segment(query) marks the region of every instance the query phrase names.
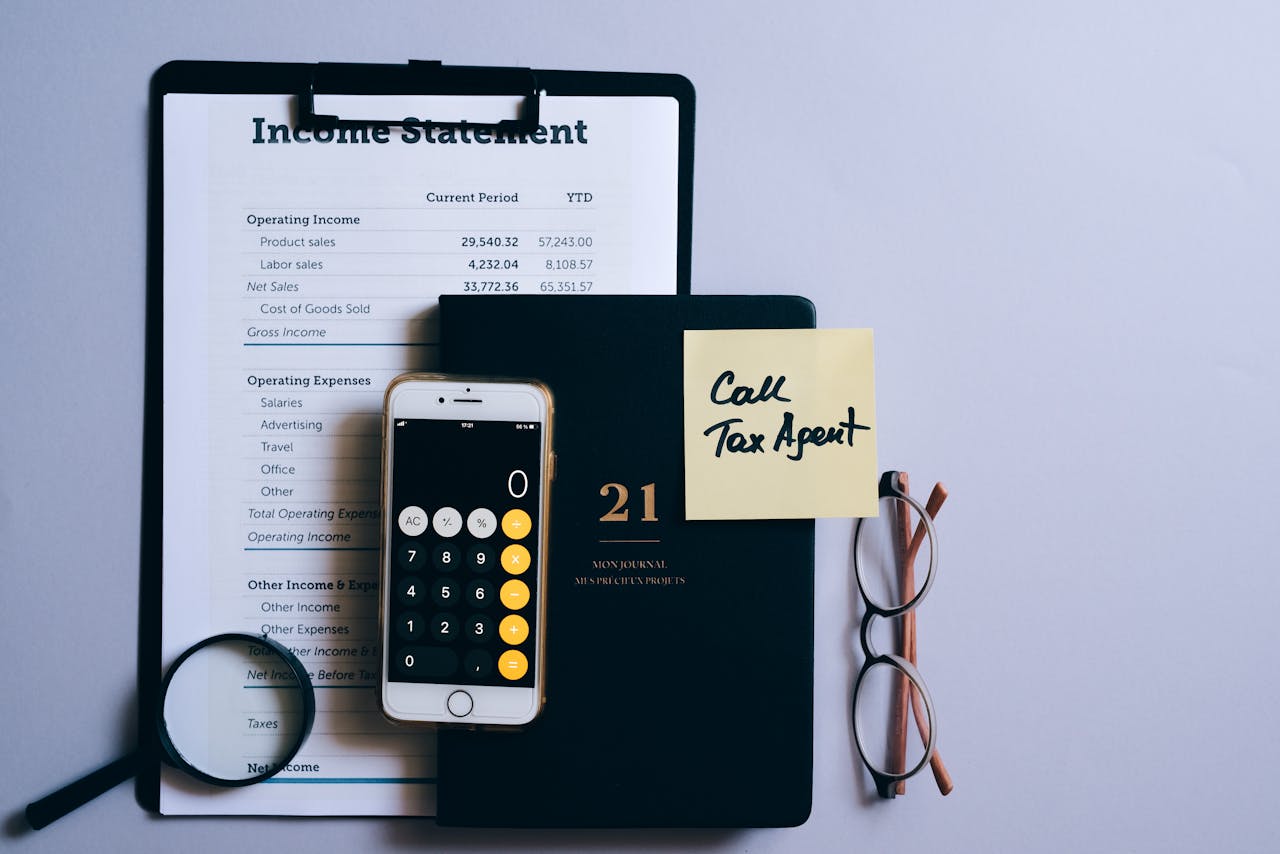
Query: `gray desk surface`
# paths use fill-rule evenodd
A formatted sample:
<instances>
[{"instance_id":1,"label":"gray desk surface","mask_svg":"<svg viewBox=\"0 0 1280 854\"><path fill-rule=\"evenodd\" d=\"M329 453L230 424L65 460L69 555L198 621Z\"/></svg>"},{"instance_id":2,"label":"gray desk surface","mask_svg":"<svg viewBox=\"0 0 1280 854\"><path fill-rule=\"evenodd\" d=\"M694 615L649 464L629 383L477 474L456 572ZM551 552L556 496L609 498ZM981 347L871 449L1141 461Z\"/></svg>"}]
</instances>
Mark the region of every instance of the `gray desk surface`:
<instances>
[{"instance_id":1,"label":"gray desk surface","mask_svg":"<svg viewBox=\"0 0 1280 854\"><path fill-rule=\"evenodd\" d=\"M894 803L871 803L845 720L853 663L847 520L819 524L815 809L803 828L739 833L472 833L406 820L172 820L145 815L125 786L42 833L4 836L14 850L267 850L543 849L1176 851L1271 850L1277 833L1273 771L1280 761L1274 617L1280 593L1274 538L1280 418L1280 239L1280 12L1270 3L879 3L255 3L79 4L9 0L0 14L0 242L4 284L0 327L0 605L9 649L0 659L4 769L0 807L10 812L119 750L127 737L135 670L142 412L147 83L151 72L169 58L385 61L435 57L454 63L683 72L698 86L694 259L695 293L800 292L817 302L821 325L876 328L881 464L948 483L939 581L921 614L921 663L940 711L940 746L957 782L945 800L925 782Z\"/></svg>"}]
</instances>

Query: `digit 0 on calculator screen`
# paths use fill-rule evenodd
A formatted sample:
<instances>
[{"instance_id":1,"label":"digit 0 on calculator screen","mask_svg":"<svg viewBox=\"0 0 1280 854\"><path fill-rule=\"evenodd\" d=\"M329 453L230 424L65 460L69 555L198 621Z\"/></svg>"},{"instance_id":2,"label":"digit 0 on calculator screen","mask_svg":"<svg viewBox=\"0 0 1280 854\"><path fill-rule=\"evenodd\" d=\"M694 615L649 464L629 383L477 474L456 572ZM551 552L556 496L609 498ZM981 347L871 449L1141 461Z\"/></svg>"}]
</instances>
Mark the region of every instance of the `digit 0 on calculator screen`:
<instances>
[{"instance_id":1,"label":"digit 0 on calculator screen","mask_svg":"<svg viewBox=\"0 0 1280 854\"><path fill-rule=\"evenodd\" d=\"M390 551L390 589L386 639L390 681L532 687L534 679L538 586L539 471L542 445L541 425L531 422L394 419Z\"/></svg>"}]
</instances>

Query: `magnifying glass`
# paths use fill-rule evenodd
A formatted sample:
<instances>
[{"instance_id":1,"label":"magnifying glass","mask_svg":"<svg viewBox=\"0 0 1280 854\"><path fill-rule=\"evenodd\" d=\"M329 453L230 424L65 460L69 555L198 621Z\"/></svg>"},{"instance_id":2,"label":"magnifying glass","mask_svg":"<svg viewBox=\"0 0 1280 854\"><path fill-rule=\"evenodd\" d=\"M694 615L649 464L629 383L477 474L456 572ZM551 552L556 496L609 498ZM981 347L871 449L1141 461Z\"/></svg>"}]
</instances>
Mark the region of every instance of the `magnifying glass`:
<instances>
[{"instance_id":1,"label":"magnifying glass","mask_svg":"<svg viewBox=\"0 0 1280 854\"><path fill-rule=\"evenodd\" d=\"M258 783L273 776L294 758L312 729L315 713L315 693L305 667L291 651L270 637L228 632L210 637L185 650L170 666L163 679L155 721L164 760L198 780L218 786L237 787ZM40 829L136 774L141 756L135 751L28 805L25 813L31 828Z\"/></svg>"}]
</instances>

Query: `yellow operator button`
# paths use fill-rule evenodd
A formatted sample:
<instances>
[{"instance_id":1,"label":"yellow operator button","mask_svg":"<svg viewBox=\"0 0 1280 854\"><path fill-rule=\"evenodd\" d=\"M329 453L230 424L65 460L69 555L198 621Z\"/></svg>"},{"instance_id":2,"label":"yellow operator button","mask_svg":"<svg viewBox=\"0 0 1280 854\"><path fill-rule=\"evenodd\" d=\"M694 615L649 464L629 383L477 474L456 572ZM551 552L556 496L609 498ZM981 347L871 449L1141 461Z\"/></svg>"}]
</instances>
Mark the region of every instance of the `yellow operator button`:
<instances>
[{"instance_id":1,"label":"yellow operator button","mask_svg":"<svg viewBox=\"0 0 1280 854\"><path fill-rule=\"evenodd\" d=\"M504 535L513 540L523 539L531 531L531 519L528 513L521 509L515 508L506 512L502 518L501 525Z\"/></svg>"},{"instance_id":2,"label":"yellow operator button","mask_svg":"<svg viewBox=\"0 0 1280 854\"><path fill-rule=\"evenodd\" d=\"M498 671L505 678L511 681L517 680L523 677L527 671L528 665L526 656L518 650L510 649L501 655L498 662Z\"/></svg>"},{"instance_id":3,"label":"yellow operator button","mask_svg":"<svg viewBox=\"0 0 1280 854\"><path fill-rule=\"evenodd\" d=\"M507 644L513 646L519 645L527 639L529 632L528 622L522 617L516 614L509 614L500 622L499 633L503 641Z\"/></svg>"},{"instance_id":4,"label":"yellow operator button","mask_svg":"<svg viewBox=\"0 0 1280 854\"><path fill-rule=\"evenodd\" d=\"M530 590L524 582L517 579L511 579L502 585L500 592L500 598L503 604L510 610L514 611L519 610L527 604L530 598Z\"/></svg>"},{"instance_id":5,"label":"yellow operator button","mask_svg":"<svg viewBox=\"0 0 1280 854\"><path fill-rule=\"evenodd\" d=\"M506 547L501 554L501 563L506 572L512 575L519 575L523 573L529 568L531 561L531 556L527 548L519 544L511 544Z\"/></svg>"}]
</instances>

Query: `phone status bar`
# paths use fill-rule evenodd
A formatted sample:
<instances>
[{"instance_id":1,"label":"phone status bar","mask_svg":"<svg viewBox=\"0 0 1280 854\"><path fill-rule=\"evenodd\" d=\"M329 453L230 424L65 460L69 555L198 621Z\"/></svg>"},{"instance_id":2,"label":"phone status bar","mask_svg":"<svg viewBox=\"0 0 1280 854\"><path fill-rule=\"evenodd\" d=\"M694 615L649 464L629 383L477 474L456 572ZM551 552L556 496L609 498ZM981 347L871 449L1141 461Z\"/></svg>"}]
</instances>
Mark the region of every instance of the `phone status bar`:
<instances>
[{"instance_id":1,"label":"phone status bar","mask_svg":"<svg viewBox=\"0 0 1280 854\"><path fill-rule=\"evenodd\" d=\"M508 422L517 430L538 430L540 427L540 422ZM408 426L412 423L434 421L437 419L395 419L395 427L399 428ZM474 427L477 422L473 420L459 420L455 422L460 426L468 428ZM450 421L453 419L446 419Z\"/></svg>"}]
</instances>

